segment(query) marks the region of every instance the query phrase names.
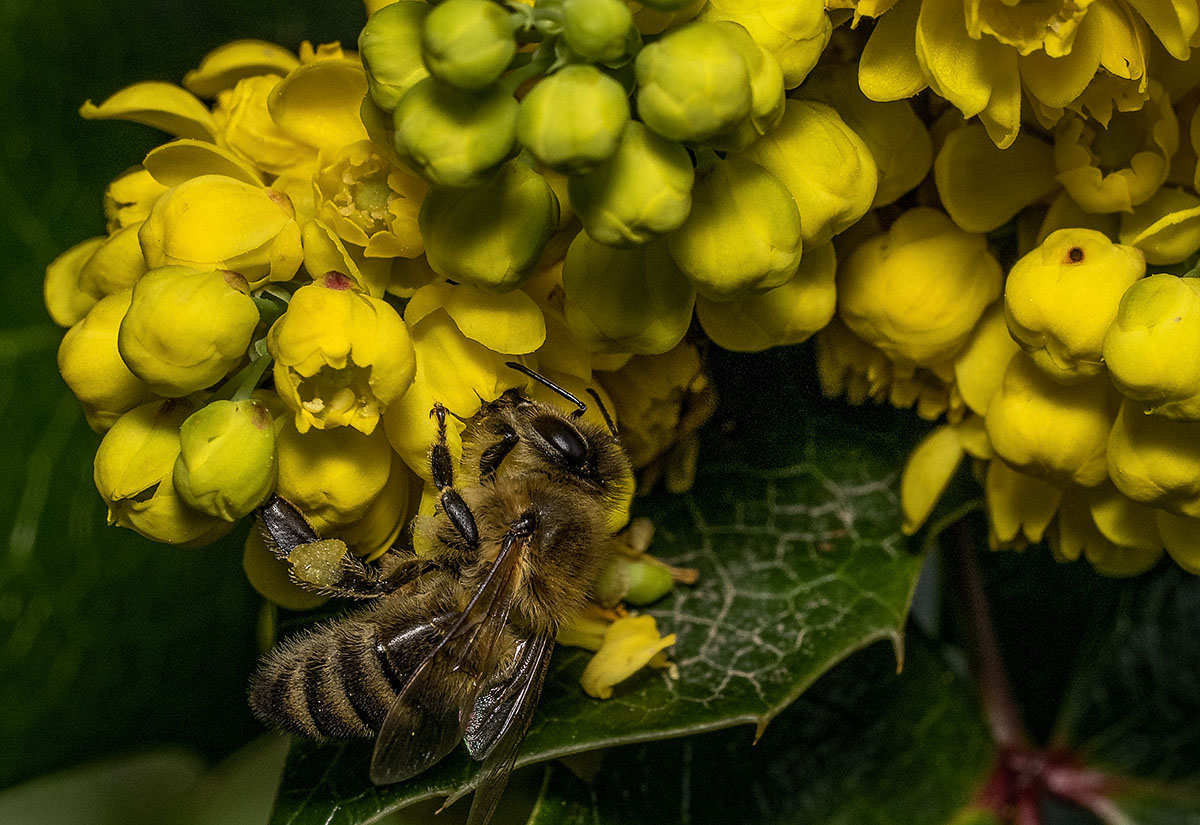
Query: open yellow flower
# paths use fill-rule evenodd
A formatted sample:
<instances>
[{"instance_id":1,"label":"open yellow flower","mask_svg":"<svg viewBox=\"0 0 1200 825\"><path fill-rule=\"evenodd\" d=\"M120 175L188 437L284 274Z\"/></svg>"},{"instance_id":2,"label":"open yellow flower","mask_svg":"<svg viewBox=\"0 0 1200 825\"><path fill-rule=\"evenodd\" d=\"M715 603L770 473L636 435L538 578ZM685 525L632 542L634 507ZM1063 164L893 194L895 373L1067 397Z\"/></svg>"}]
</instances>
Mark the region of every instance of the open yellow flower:
<instances>
[{"instance_id":1,"label":"open yellow flower","mask_svg":"<svg viewBox=\"0 0 1200 825\"><path fill-rule=\"evenodd\" d=\"M1122 0L1043 0L1012 4L997 0L901 0L879 19L860 59L860 83L867 96L878 101L910 97L928 86L959 109L966 118L978 116L996 145L1004 149L1014 141L1020 129L1022 92L1030 99L1034 113L1047 125L1054 124L1066 108L1081 112L1084 106L1103 122L1108 120L1114 105L1123 111L1139 108L1146 91L1145 68L1149 51L1146 22L1176 59L1185 59L1198 22L1194 0L1146 0L1131 5Z\"/></svg>"}]
</instances>

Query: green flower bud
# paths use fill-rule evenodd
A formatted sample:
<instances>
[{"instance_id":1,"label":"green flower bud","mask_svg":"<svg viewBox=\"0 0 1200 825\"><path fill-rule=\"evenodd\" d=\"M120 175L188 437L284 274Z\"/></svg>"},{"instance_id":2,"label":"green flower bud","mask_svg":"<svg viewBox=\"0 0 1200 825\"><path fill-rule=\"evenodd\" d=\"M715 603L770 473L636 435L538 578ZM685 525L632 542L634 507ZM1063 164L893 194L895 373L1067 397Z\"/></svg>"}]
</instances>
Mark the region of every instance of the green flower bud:
<instances>
[{"instance_id":1,"label":"green flower bud","mask_svg":"<svg viewBox=\"0 0 1200 825\"><path fill-rule=\"evenodd\" d=\"M493 292L513 290L530 277L546 243L554 232L558 222L558 203L546 179L521 162L511 162L481 185L467 189L434 189L426 196L419 214L419 226L426 245L426 255L431 267L446 278Z\"/></svg>"},{"instance_id":2,"label":"green flower bud","mask_svg":"<svg viewBox=\"0 0 1200 825\"><path fill-rule=\"evenodd\" d=\"M805 247L819 246L858 221L869 209L875 196L877 184L877 168L868 146L841 118L833 108L815 101L787 99L783 118L777 126L745 150L744 156L776 175L792 193L800 212Z\"/></svg>"},{"instance_id":3,"label":"green flower bud","mask_svg":"<svg viewBox=\"0 0 1200 825\"><path fill-rule=\"evenodd\" d=\"M986 418L987 433L997 454L1015 469L1062 486L1077 484L1087 487L1099 485L1107 478L1106 448L1115 413L1112 387L1103 375L1065 386L1051 378L1037 366L1029 355L1018 351L1009 364L1000 387L990 401Z\"/></svg>"},{"instance_id":4,"label":"green flower bud","mask_svg":"<svg viewBox=\"0 0 1200 825\"><path fill-rule=\"evenodd\" d=\"M877 235L858 246L838 271L838 314L857 336L886 353L894 363L931 367L950 359L963 347L987 306L1000 296L1004 272L988 250L985 236L962 231L943 212L920 206L901 215L886 233Z\"/></svg>"},{"instance_id":5,"label":"green flower bud","mask_svg":"<svg viewBox=\"0 0 1200 825\"><path fill-rule=\"evenodd\" d=\"M118 328L130 304L131 290L123 290L102 299L77 323L65 333L58 351L58 365L65 382L83 405L89 424L99 432L106 431L123 413L150 399L151 393L144 383L131 373L119 354L117 344Z\"/></svg>"},{"instance_id":6,"label":"green flower bud","mask_svg":"<svg viewBox=\"0 0 1200 825\"><path fill-rule=\"evenodd\" d=\"M214 385L242 362L260 318L244 278L237 273L225 271L200 272L184 266L166 266L147 273L133 289L132 302L121 323L118 338L119 351L130 370L158 394L174 398Z\"/></svg>"},{"instance_id":7,"label":"green flower bud","mask_svg":"<svg viewBox=\"0 0 1200 825\"><path fill-rule=\"evenodd\" d=\"M255 400L238 401L221 400L210 403L188 417L180 427L181 451L173 470L173 482L180 497L191 507L231 522L249 514L267 498L275 487L277 469L275 459L275 427L267 408Z\"/></svg>"},{"instance_id":8,"label":"green flower bud","mask_svg":"<svg viewBox=\"0 0 1200 825\"><path fill-rule=\"evenodd\" d=\"M231 523L190 508L178 495L170 479L180 450L179 426L195 407L182 400L171 399L144 404L121 416L104 437L96 453L94 464L94 479L97 489L108 504L108 523L130 528L151 539L171 544L198 545L214 540L230 528Z\"/></svg>"},{"instance_id":9,"label":"green flower bud","mask_svg":"<svg viewBox=\"0 0 1200 825\"><path fill-rule=\"evenodd\" d=\"M667 352L681 340L691 321L695 293L689 282L672 261L665 243L650 244L624 249L609 247L595 241L587 233L579 233L568 249L563 268L563 286L565 294L565 315L568 326L590 350L597 352L628 352L648 354Z\"/></svg>"},{"instance_id":10,"label":"green flower bud","mask_svg":"<svg viewBox=\"0 0 1200 825\"><path fill-rule=\"evenodd\" d=\"M791 195L777 178L755 163L736 157L703 163L697 168L690 214L682 226L668 237L668 246L677 265L689 278L700 295L715 301L728 300L750 292L771 289L788 281L795 273L801 257L801 226L799 213Z\"/></svg>"},{"instance_id":11,"label":"green flower bud","mask_svg":"<svg viewBox=\"0 0 1200 825\"><path fill-rule=\"evenodd\" d=\"M587 173L615 153L630 117L627 94L619 82L590 65L570 65L545 78L530 90L520 104L517 122L517 137L537 160L554 169L568 173Z\"/></svg>"},{"instance_id":12,"label":"green flower bud","mask_svg":"<svg viewBox=\"0 0 1200 825\"><path fill-rule=\"evenodd\" d=\"M637 84L637 107L639 116L651 130L672 140L699 142L726 132L750 112L752 99L749 71L744 58L724 33L711 23L693 22L672 30L640 51L635 61Z\"/></svg>"},{"instance_id":13,"label":"green flower bud","mask_svg":"<svg viewBox=\"0 0 1200 825\"><path fill-rule=\"evenodd\" d=\"M689 154L681 144L662 138L637 121L630 121L626 126L615 155L592 173L570 177L568 188L570 199L587 232L596 242L611 246L640 244L678 228L686 219L691 206L691 189L695 174Z\"/></svg>"},{"instance_id":14,"label":"green flower bud","mask_svg":"<svg viewBox=\"0 0 1200 825\"><path fill-rule=\"evenodd\" d=\"M1145 273L1143 253L1132 247L1114 244L1099 232L1083 229L1063 229L1050 234L1041 245L1018 261L1011 270L1005 288L1005 314L1010 331L1021 346L1032 354L1035 362L1050 375L1063 382L1082 380L1099 373L1102 343L1106 332L1115 317L1122 294Z\"/></svg>"},{"instance_id":15,"label":"green flower bud","mask_svg":"<svg viewBox=\"0 0 1200 825\"><path fill-rule=\"evenodd\" d=\"M748 71L751 94L750 112L728 130L709 139L707 143L723 150L736 151L746 148L779 123L784 113L785 93L783 75L777 60L751 37L743 27L737 23L720 21L712 24L743 58Z\"/></svg>"},{"instance_id":16,"label":"green flower bud","mask_svg":"<svg viewBox=\"0 0 1200 825\"><path fill-rule=\"evenodd\" d=\"M670 569L663 565L639 559L633 559L622 553L615 553L601 575L594 589L594 595L598 603L605 606L614 606L623 601L635 606L651 604L671 592L675 584Z\"/></svg>"},{"instance_id":17,"label":"green flower bud","mask_svg":"<svg viewBox=\"0 0 1200 825\"><path fill-rule=\"evenodd\" d=\"M424 20L421 37L422 55L426 66L431 74L446 83L465 90L481 90L495 82L512 61L517 49L509 14L503 6L491 0L446 0L431 10Z\"/></svg>"},{"instance_id":18,"label":"green flower bud","mask_svg":"<svg viewBox=\"0 0 1200 825\"><path fill-rule=\"evenodd\" d=\"M635 51L640 41L640 34L634 25L632 14L627 4L618 0L565 0L562 4L563 24L562 37L573 53L586 61L607 64L614 64Z\"/></svg>"},{"instance_id":19,"label":"green flower bud","mask_svg":"<svg viewBox=\"0 0 1200 825\"><path fill-rule=\"evenodd\" d=\"M395 148L398 155L416 171L433 184L446 187L464 187L479 184L486 174L511 154L516 142L517 101L502 87L494 86L479 92L464 91L430 77L418 82L402 97L393 114L396 127Z\"/></svg>"},{"instance_id":20,"label":"green flower bud","mask_svg":"<svg viewBox=\"0 0 1200 825\"><path fill-rule=\"evenodd\" d=\"M1121 407L1108 439L1107 448L1108 473L1117 488L1132 500L1163 509L1177 515L1200 518L1200 422L1174 421L1161 416L1143 414L1138 403L1126 400Z\"/></svg>"},{"instance_id":21,"label":"green flower bud","mask_svg":"<svg viewBox=\"0 0 1200 825\"><path fill-rule=\"evenodd\" d=\"M392 112L405 92L429 74L421 57L420 45L422 24L432 7L420 0L399 0L380 9L370 16L358 39L359 53L366 71L369 94L376 104L386 112Z\"/></svg>"},{"instance_id":22,"label":"green flower bud","mask_svg":"<svg viewBox=\"0 0 1200 825\"><path fill-rule=\"evenodd\" d=\"M1174 419L1200 419L1200 280L1190 278L1182 279L1169 274L1155 274L1131 285L1122 296L1116 316L1103 339L1103 357L1113 383L1123 395L1142 404L1148 411Z\"/></svg>"}]
</instances>

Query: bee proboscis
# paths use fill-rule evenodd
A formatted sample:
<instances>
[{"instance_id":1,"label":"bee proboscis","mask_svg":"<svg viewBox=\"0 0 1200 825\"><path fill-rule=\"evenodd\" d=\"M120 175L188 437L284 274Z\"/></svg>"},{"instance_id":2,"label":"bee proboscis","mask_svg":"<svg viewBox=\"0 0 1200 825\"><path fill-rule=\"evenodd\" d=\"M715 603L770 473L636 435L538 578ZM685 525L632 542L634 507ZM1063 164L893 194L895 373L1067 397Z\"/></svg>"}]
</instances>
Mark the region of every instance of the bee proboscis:
<instances>
[{"instance_id":1,"label":"bee proboscis","mask_svg":"<svg viewBox=\"0 0 1200 825\"><path fill-rule=\"evenodd\" d=\"M250 702L258 716L275 727L316 738L376 737L369 775L376 784L399 782L423 772L464 740L472 757L483 762L469 816L470 823L487 823L498 802L538 702L559 627L582 610L607 558L610 518L629 486L631 467L601 403L608 430L582 419L587 406L566 391L521 366L511 364L577 405L571 413L511 391L484 406L463 432L463 460L455 463L446 441L446 410L435 406L439 435L430 452L430 470L439 497L434 516L415 520L414 530L437 551L420 555L395 549L376 567L345 553L330 581L310 590L373 601L371 605L285 642L267 656L251 683ZM273 550L284 559L297 547L322 540L297 508L275 496L259 511L263 532Z\"/></svg>"}]
</instances>

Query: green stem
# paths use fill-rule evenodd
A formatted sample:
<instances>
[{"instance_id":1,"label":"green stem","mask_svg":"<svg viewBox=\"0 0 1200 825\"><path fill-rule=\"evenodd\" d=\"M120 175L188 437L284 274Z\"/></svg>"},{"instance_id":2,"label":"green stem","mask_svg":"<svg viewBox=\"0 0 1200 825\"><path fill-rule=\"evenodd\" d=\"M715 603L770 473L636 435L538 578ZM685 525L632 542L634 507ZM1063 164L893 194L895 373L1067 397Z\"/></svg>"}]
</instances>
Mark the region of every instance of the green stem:
<instances>
[{"instance_id":1,"label":"green stem","mask_svg":"<svg viewBox=\"0 0 1200 825\"><path fill-rule=\"evenodd\" d=\"M554 58L553 48L547 49L544 42L536 52L529 63L510 72L504 76L499 81L509 94L513 94L525 82L544 73L553 64Z\"/></svg>"},{"instance_id":2,"label":"green stem","mask_svg":"<svg viewBox=\"0 0 1200 825\"><path fill-rule=\"evenodd\" d=\"M213 394L209 401L224 400L240 401L249 398L262 380L268 368L274 363L267 351L264 339L259 339L251 346L251 361L222 384Z\"/></svg>"}]
</instances>

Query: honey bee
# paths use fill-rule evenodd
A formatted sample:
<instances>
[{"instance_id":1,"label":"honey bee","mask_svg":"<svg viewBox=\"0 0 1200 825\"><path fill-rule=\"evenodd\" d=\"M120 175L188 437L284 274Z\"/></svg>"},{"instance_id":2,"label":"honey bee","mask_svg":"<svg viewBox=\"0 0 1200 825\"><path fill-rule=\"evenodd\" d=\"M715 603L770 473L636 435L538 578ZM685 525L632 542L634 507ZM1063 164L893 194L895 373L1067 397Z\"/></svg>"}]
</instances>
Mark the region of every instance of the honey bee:
<instances>
[{"instance_id":1,"label":"honey bee","mask_svg":"<svg viewBox=\"0 0 1200 825\"><path fill-rule=\"evenodd\" d=\"M462 462L455 462L446 442L446 410L435 405L438 435L430 451L430 470L439 497L434 516L417 519L413 528L437 551L420 555L393 548L380 568L346 554L327 584L311 588L330 595L375 600L372 605L282 643L265 658L249 687L250 706L264 722L287 731L319 739L376 736L369 778L377 784L397 783L425 771L464 740L471 757L483 762L468 822L487 823L505 786L538 701L559 627L583 609L608 555L611 517L631 485L631 467L606 410L594 393L609 430L583 420L586 403L519 364L510 364L577 405L571 413L510 391L485 406L466 426ZM272 551L284 558L297 547L321 540L299 509L275 496L260 511L260 526Z\"/></svg>"}]
</instances>

